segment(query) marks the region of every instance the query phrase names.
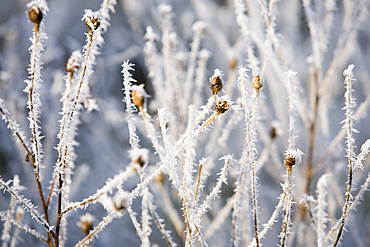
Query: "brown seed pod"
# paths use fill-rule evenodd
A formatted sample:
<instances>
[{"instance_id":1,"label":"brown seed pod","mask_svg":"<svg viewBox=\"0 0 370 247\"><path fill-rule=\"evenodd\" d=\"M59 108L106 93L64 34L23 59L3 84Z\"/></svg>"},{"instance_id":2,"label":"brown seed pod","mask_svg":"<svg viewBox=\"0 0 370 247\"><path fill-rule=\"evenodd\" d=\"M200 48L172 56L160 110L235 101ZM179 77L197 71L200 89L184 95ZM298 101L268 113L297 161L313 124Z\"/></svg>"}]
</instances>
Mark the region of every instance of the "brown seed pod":
<instances>
[{"instance_id":1,"label":"brown seed pod","mask_svg":"<svg viewBox=\"0 0 370 247\"><path fill-rule=\"evenodd\" d=\"M258 93L260 89L261 89L263 85L262 84L261 79L259 75L257 75L253 77L252 83L252 87L255 88L256 92Z\"/></svg>"}]
</instances>

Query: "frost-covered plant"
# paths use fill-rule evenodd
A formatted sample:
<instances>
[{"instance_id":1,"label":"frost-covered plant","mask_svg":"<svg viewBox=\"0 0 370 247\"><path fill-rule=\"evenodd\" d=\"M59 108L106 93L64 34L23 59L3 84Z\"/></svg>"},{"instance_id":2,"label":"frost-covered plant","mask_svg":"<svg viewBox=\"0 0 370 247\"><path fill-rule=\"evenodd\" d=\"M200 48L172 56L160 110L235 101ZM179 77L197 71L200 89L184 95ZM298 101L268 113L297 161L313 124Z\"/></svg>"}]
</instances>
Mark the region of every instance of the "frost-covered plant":
<instances>
[{"instance_id":1,"label":"frost-covered plant","mask_svg":"<svg viewBox=\"0 0 370 247\"><path fill-rule=\"evenodd\" d=\"M3 247L23 244L57 246L311 246L366 246L370 232L364 225L369 220L366 193L370 185L369 165L370 133L366 125L370 96L366 61L370 60L364 45L370 41L370 34L365 25L369 20L369 2L361 0L347 1L264 1L209 1L156 1L134 0L103 0L98 11L92 11L78 2L34 0L26 4L28 18L33 26L31 31L22 16L0 25L1 46L0 61L0 114L3 122L0 126L0 161L0 188L5 192L0 194L1 240ZM28 60L22 58L22 51L27 51L24 35L31 32ZM27 77L23 94L19 83ZM61 58L67 60L63 74ZM85 32L85 41L76 36Z\"/></svg>"}]
</instances>

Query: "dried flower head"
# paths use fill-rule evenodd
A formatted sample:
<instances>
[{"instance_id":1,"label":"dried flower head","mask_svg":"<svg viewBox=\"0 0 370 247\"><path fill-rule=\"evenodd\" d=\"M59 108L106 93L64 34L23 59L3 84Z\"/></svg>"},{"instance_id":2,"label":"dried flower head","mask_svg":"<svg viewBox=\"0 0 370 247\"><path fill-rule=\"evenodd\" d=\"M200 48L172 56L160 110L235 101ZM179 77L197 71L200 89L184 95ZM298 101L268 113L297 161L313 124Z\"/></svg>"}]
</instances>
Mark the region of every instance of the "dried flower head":
<instances>
[{"instance_id":1,"label":"dried flower head","mask_svg":"<svg viewBox=\"0 0 370 247\"><path fill-rule=\"evenodd\" d=\"M161 184L163 184L165 177L166 176L162 173L158 174L155 178L155 181Z\"/></svg>"},{"instance_id":2,"label":"dried flower head","mask_svg":"<svg viewBox=\"0 0 370 247\"><path fill-rule=\"evenodd\" d=\"M203 33L207 25L205 22L202 21L198 21L193 24L192 28L195 33L199 34Z\"/></svg>"},{"instance_id":3,"label":"dried flower head","mask_svg":"<svg viewBox=\"0 0 370 247\"><path fill-rule=\"evenodd\" d=\"M89 36L92 36L93 32L97 30L99 28L101 21L103 18L103 16L98 12L100 11L93 12L92 10L88 9L86 9L83 17L82 20L85 21L86 27L87 27Z\"/></svg>"},{"instance_id":4,"label":"dried flower head","mask_svg":"<svg viewBox=\"0 0 370 247\"><path fill-rule=\"evenodd\" d=\"M298 149L290 149L285 152L286 157L284 161L284 164L286 167L291 169L294 165L296 165L300 164L302 159L302 155L304 155L304 153Z\"/></svg>"},{"instance_id":5,"label":"dried flower head","mask_svg":"<svg viewBox=\"0 0 370 247\"><path fill-rule=\"evenodd\" d=\"M73 75L73 73L77 71L79 68L81 64L82 59L82 55L80 51L78 49L76 52L75 50L67 61L65 65L65 67L66 71L70 73L70 80Z\"/></svg>"},{"instance_id":6,"label":"dried flower head","mask_svg":"<svg viewBox=\"0 0 370 247\"><path fill-rule=\"evenodd\" d=\"M231 57L229 60L229 65L230 69L235 69L238 63L238 61L236 57Z\"/></svg>"},{"instance_id":7,"label":"dried flower head","mask_svg":"<svg viewBox=\"0 0 370 247\"><path fill-rule=\"evenodd\" d=\"M254 76L252 82L252 86L256 91L256 93L258 93L260 89L261 89L263 85L261 81L261 79L259 75L255 75L257 76Z\"/></svg>"},{"instance_id":8,"label":"dried flower head","mask_svg":"<svg viewBox=\"0 0 370 247\"><path fill-rule=\"evenodd\" d=\"M219 69L215 69L214 71L214 75L210 78L210 87L213 92L214 95L218 93L218 92L222 90L223 86L222 79L223 73Z\"/></svg>"},{"instance_id":9,"label":"dried flower head","mask_svg":"<svg viewBox=\"0 0 370 247\"><path fill-rule=\"evenodd\" d=\"M35 31L38 31L39 29L39 24L40 24L42 20L44 15L48 10L48 8L46 2L43 0L36 0L29 2L27 5L28 10L27 13L30 21L34 23L35 25Z\"/></svg>"},{"instance_id":10,"label":"dried flower head","mask_svg":"<svg viewBox=\"0 0 370 247\"><path fill-rule=\"evenodd\" d=\"M136 164L142 167L148 162L149 150L145 148L135 148L131 150L129 150L129 156L131 159L133 164Z\"/></svg>"},{"instance_id":11,"label":"dried flower head","mask_svg":"<svg viewBox=\"0 0 370 247\"><path fill-rule=\"evenodd\" d=\"M221 114L225 112L230 109L231 105L231 102L228 96L222 96L218 101L216 105L215 104L215 109L217 114Z\"/></svg>"},{"instance_id":12,"label":"dried flower head","mask_svg":"<svg viewBox=\"0 0 370 247\"><path fill-rule=\"evenodd\" d=\"M271 139L275 139L277 136L277 130L275 126L272 126L269 133Z\"/></svg>"},{"instance_id":13,"label":"dried flower head","mask_svg":"<svg viewBox=\"0 0 370 247\"><path fill-rule=\"evenodd\" d=\"M36 24L38 24L42 21L43 17L43 14L40 8L35 4L34 3L28 11L28 16L30 20L31 21Z\"/></svg>"},{"instance_id":14,"label":"dried flower head","mask_svg":"<svg viewBox=\"0 0 370 247\"><path fill-rule=\"evenodd\" d=\"M145 92L144 88L144 84L140 84L142 85L133 85L132 88L132 101L135 105L139 107L139 108L144 106L145 98L147 98L150 96Z\"/></svg>"},{"instance_id":15,"label":"dried flower head","mask_svg":"<svg viewBox=\"0 0 370 247\"><path fill-rule=\"evenodd\" d=\"M274 120L271 124L271 128L269 134L271 139L274 139L278 136L282 135L282 131L283 132L280 126L278 121Z\"/></svg>"},{"instance_id":16,"label":"dried flower head","mask_svg":"<svg viewBox=\"0 0 370 247\"><path fill-rule=\"evenodd\" d=\"M83 214L80 218L79 222L77 224L81 229L85 235L88 235L89 233L93 228L94 216L89 213Z\"/></svg>"},{"instance_id":17,"label":"dried flower head","mask_svg":"<svg viewBox=\"0 0 370 247\"><path fill-rule=\"evenodd\" d=\"M126 208L127 208L130 197L130 193L126 191L121 190L116 193L116 194L113 198L113 204L114 208L116 211L120 211Z\"/></svg>"},{"instance_id":18,"label":"dried flower head","mask_svg":"<svg viewBox=\"0 0 370 247\"><path fill-rule=\"evenodd\" d=\"M130 193L126 191L120 189L113 197L107 194L104 194L100 196L99 201L108 212L113 212L120 211L126 208L127 208L129 201L130 197Z\"/></svg>"},{"instance_id":19,"label":"dried flower head","mask_svg":"<svg viewBox=\"0 0 370 247\"><path fill-rule=\"evenodd\" d=\"M163 19L169 18L173 17L171 15L172 10L172 6L170 5L165 4L161 4L160 6L159 4L159 11Z\"/></svg>"}]
</instances>

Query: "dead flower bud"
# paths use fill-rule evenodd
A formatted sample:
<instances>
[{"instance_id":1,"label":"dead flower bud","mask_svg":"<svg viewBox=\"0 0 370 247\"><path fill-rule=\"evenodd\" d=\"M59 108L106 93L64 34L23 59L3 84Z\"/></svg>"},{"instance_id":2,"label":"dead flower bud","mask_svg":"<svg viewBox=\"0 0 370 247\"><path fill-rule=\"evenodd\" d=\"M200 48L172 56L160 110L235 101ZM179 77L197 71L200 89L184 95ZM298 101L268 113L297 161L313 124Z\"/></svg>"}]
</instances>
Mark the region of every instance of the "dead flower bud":
<instances>
[{"instance_id":1,"label":"dead flower bud","mask_svg":"<svg viewBox=\"0 0 370 247\"><path fill-rule=\"evenodd\" d=\"M132 91L132 100L135 105L139 107L142 107L144 103L145 99L143 95L138 91Z\"/></svg>"},{"instance_id":2,"label":"dead flower bud","mask_svg":"<svg viewBox=\"0 0 370 247\"><path fill-rule=\"evenodd\" d=\"M290 167L294 166L296 162L295 157L291 157L289 156L285 158L284 163L285 166Z\"/></svg>"},{"instance_id":3,"label":"dead flower bud","mask_svg":"<svg viewBox=\"0 0 370 247\"><path fill-rule=\"evenodd\" d=\"M261 79L259 75L255 75L257 76L254 76L252 82L252 86L256 91L256 93L258 93L260 89L261 89L263 85L261 81Z\"/></svg>"},{"instance_id":4,"label":"dead flower bud","mask_svg":"<svg viewBox=\"0 0 370 247\"><path fill-rule=\"evenodd\" d=\"M237 59L234 57L233 57L229 59L229 65L230 69L235 69L238 63Z\"/></svg>"},{"instance_id":5,"label":"dead flower bud","mask_svg":"<svg viewBox=\"0 0 370 247\"><path fill-rule=\"evenodd\" d=\"M91 37L94 31L95 31L99 28L100 24L100 20L104 18L102 16L98 11L94 12L90 9L86 9L83 17L82 20L85 21L86 27L87 27L89 36Z\"/></svg>"},{"instance_id":6,"label":"dead flower bud","mask_svg":"<svg viewBox=\"0 0 370 247\"><path fill-rule=\"evenodd\" d=\"M218 70L220 69L216 69L214 70L214 74L210 79L210 87L213 92L214 96L215 95L220 91L221 91L223 87L222 78L221 78L223 75L222 71Z\"/></svg>"},{"instance_id":7,"label":"dead flower bud","mask_svg":"<svg viewBox=\"0 0 370 247\"><path fill-rule=\"evenodd\" d=\"M229 100L228 96L224 96L220 98L215 106L216 113L218 114L222 114L226 112L226 111L230 109L231 103L230 98Z\"/></svg>"},{"instance_id":8,"label":"dead flower bud","mask_svg":"<svg viewBox=\"0 0 370 247\"><path fill-rule=\"evenodd\" d=\"M290 149L285 152L286 157L284 161L284 165L289 169L290 169L295 165L296 165L300 164L302 159L302 155L304 155L304 153L298 149Z\"/></svg>"},{"instance_id":9,"label":"dead flower bud","mask_svg":"<svg viewBox=\"0 0 370 247\"><path fill-rule=\"evenodd\" d=\"M82 60L82 56L81 52L77 50L76 52L75 50L67 61L65 65L65 68L67 72L68 72L70 77L69 79L72 80L74 72L76 72L79 68Z\"/></svg>"},{"instance_id":10,"label":"dead flower bud","mask_svg":"<svg viewBox=\"0 0 370 247\"><path fill-rule=\"evenodd\" d=\"M145 92L144 88L144 84L140 84L142 85L133 85L132 88L132 101L138 108L141 113L142 113L143 117L145 117L144 106L145 98L149 98L150 96Z\"/></svg>"},{"instance_id":11,"label":"dead flower bud","mask_svg":"<svg viewBox=\"0 0 370 247\"><path fill-rule=\"evenodd\" d=\"M165 183L164 182L165 176L163 173L158 174L155 178L155 181L161 184Z\"/></svg>"},{"instance_id":12,"label":"dead flower bud","mask_svg":"<svg viewBox=\"0 0 370 247\"><path fill-rule=\"evenodd\" d=\"M74 72L79 69L82 58L81 52L78 50L76 51L74 51L67 61L65 65L65 68L67 72Z\"/></svg>"},{"instance_id":13,"label":"dead flower bud","mask_svg":"<svg viewBox=\"0 0 370 247\"><path fill-rule=\"evenodd\" d=\"M131 150L129 150L129 156L131 159L133 164L136 164L142 167L148 162L149 150L145 148L135 148Z\"/></svg>"},{"instance_id":14,"label":"dead flower bud","mask_svg":"<svg viewBox=\"0 0 370 247\"><path fill-rule=\"evenodd\" d=\"M81 229L85 235L88 235L89 233L93 228L93 226L94 216L93 216L89 213L83 214L80 218L79 222L77 224Z\"/></svg>"},{"instance_id":15,"label":"dead flower bud","mask_svg":"<svg viewBox=\"0 0 370 247\"><path fill-rule=\"evenodd\" d=\"M31 21L35 24L39 25L43 18L43 14L40 8L35 4L34 4L29 8L28 13L28 14L30 21Z\"/></svg>"},{"instance_id":16,"label":"dead flower bud","mask_svg":"<svg viewBox=\"0 0 370 247\"><path fill-rule=\"evenodd\" d=\"M275 139L276 138L278 134L277 135L277 131L276 127L272 126L269 133L271 139Z\"/></svg>"},{"instance_id":17,"label":"dead flower bud","mask_svg":"<svg viewBox=\"0 0 370 247\"><path fill-rule=\"evenodd\" d=\"M129 201L130 195L131 194L125 191L120 191L116 193L116 194L113 198L113 204L115 211L120 211L126 208Z\"/></svg>"},{"instance_id":18,"label":"dead flower bud","mask_svg":"<svg viewBox=\"0 0 370 247\"><path fill-rule=\"evenodd\" d=\"M204 129L218 117L219 115L224 113L231 108L231 102L228 96L226 95L224 96L222 96L217 102L215 106L215 113L203 124L199 130L200 131L202 131Z\"/></svg>"}]
</instances>

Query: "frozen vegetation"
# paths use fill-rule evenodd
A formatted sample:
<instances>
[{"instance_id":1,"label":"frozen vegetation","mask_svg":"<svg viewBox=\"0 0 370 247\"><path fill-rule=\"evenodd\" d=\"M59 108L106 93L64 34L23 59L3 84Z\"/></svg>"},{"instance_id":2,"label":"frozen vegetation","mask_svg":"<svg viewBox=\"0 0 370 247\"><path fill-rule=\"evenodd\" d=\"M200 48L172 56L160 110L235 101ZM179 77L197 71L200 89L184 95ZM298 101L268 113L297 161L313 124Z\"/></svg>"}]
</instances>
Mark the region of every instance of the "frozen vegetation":
<instances>
[{"instance_id":1,"label":"frozen vegetation","mask_svg":"<svg viewBox=\"0 0 370 247\"><path fill-rule=\"evenodd\" d=\"M193 0L175 1L155 0L51 1L2 0L0 4L0 122L0 231L2 246L210 246L320 246L370 246L370 199L368 193L370 182L370 164L367 158L370 150L370 131L368 114L370 99L370 32L369 1L365 0L212 0Z\"/></svg>"}]
</instances>

